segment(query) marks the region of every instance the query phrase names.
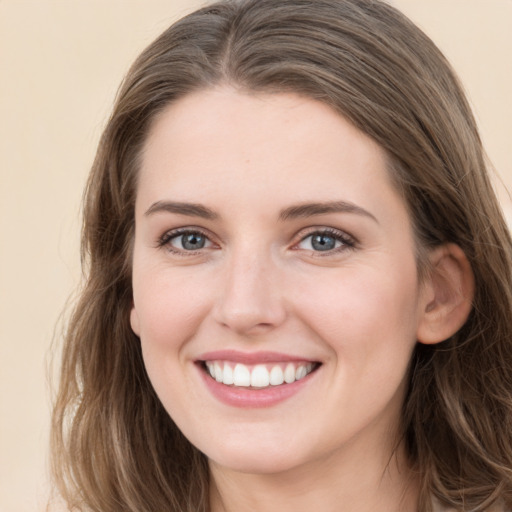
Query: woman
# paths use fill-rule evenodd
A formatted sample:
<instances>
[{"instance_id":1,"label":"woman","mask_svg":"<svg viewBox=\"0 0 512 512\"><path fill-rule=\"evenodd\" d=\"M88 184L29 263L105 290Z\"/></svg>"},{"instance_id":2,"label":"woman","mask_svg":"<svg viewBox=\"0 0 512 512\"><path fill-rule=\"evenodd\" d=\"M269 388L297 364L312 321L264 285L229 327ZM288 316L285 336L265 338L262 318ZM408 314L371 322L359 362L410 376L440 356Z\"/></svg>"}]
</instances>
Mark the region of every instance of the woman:
<instances>
[{"instance_id":1,"label":"woman","mask_svg":"<svg viewBox=\"0 0 512 512\"><path fill-rule=\"evenodd\" d=\"M506 510L512 506L511 241L489 181L475 121L453 72L433 43L405 17L386 4L373 0L247 0L220 2L188 16L170 28L141 55L127 75L99 147L86 194L83 247L88 278L69 325L63 357L62 380L54 414L53 449L58 482L71 510L189 511L302 510L310 509L363 511Z\"/></svg>"}]
</instances>

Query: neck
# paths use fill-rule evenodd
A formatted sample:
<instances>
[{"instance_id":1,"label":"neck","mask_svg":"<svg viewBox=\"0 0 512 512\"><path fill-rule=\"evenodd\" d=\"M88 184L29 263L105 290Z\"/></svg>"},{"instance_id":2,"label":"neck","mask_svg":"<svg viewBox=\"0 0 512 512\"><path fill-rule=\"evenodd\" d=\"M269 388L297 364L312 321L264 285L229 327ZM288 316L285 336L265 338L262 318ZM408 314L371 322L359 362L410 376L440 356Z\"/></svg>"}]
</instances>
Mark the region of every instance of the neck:
<instances>
[{"instance_id":1,"label":"neck","mask_svg":"<svg viewBox=\"0 0 512 512\"><path fill-rule=\"evenodd\" d=\"M403 448L399 447L393 453L377 457L371 446L365 451L358 450L356 459L345 453L332 453L327 457L275 474L253 474L236 472L210 463L211 477L211 512L294 512L308 510L321 510L325 512L368 512L378 510L382 512L409 512L417 510L418 483L406 460Z\"/></svg>"}]
</instances>

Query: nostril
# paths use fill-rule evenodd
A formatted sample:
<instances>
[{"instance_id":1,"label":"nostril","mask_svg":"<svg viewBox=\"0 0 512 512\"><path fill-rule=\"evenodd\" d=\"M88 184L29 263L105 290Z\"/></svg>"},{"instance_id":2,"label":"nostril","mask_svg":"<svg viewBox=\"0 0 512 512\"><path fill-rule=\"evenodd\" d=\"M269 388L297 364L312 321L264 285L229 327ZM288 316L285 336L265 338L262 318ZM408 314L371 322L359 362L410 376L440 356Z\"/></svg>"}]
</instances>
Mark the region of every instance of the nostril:
<instances>
[{"instance_id":1,"label":"nostril","mask_svg":"<svg viewBox=\"0 0 512 512\"><path fill-rule=\"evenodd\" d=\"M216 320L219 324L236 332L242 334L259 332L271 329L281 324L286 316L285 311L282 290L279 286L279 277L274 275L271 268L265 264L263 254L258 258L245 252L232 260L231 265L220 290L214 310Z\"/></svg>"},{"instance_id":2,"label":"nostril","mask_svg":"<svg viewBox=\"0 0 512 512\"><path fill-rule=\"evenodd\" d=\"M286 317L285 309L279 300L274 300L270 299L266 300L253 297L249 299L227 301L221 303L215 313L216 321L225 328L232 330L240 334L254 334L268 331L282 324Z\"/></svg>"}]
</instances>

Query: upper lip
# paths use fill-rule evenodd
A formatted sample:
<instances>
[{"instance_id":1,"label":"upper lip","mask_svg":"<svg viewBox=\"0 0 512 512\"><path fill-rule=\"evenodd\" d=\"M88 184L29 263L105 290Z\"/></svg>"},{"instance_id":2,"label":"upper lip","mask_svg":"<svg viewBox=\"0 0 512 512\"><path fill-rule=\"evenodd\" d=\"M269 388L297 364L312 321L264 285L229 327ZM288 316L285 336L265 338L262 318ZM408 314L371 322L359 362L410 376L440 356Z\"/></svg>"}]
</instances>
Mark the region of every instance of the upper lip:
<instances>
[{"instance_id":1,"label":"upper lip","mask_svg":"<svg viewBox=\"0 0 512 512\"><path fill-rule=\"evenodd\" d=\"M317 360L305 357L270 351L247 352L243 352L235 350L219 350L217 351L211 351L200 355L197 359L197 361L209 361L222 360L245 364L271 363L288 362L318 362Z\"/></svg>"}]
</instances>

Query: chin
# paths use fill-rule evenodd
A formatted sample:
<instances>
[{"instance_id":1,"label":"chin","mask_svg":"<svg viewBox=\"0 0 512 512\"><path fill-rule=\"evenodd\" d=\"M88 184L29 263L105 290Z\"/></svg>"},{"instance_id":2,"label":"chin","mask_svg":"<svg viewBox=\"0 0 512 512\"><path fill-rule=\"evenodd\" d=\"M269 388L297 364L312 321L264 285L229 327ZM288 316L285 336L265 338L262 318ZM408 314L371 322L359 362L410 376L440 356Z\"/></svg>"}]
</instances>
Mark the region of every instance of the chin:
<instances>
[{"instance_id":1,"label":"chin","mask_svg":"<svg viewBox=\"0 0 512 512\"><path fill-rule=\"evenodd\" d=\"M211 445L209 450L203 450L211 465L221 467L236 472L251 474L258 474L262 475L286 472L303 464L307 458L304 454L300 454L297 449L294 449L291 443L282 440L277 443L265 442L257 441L249 435L241 443L225 444L223 446L214 448Z\"/></svg>"},{"instance_id":2,"label":"chin","mask_svg":"<svg viewBox=\"0 0 512 512\"><path fill-rule=\"evenodd\" d=\"M214 459L207 458L210 464L233 472L256 475L268 475L287 472L301 465L300 462L284 455L280 456L274 456L265 454L259 453L242 454L238 453L231 457L228 455Z\"/></svg>"}]
</instances>

